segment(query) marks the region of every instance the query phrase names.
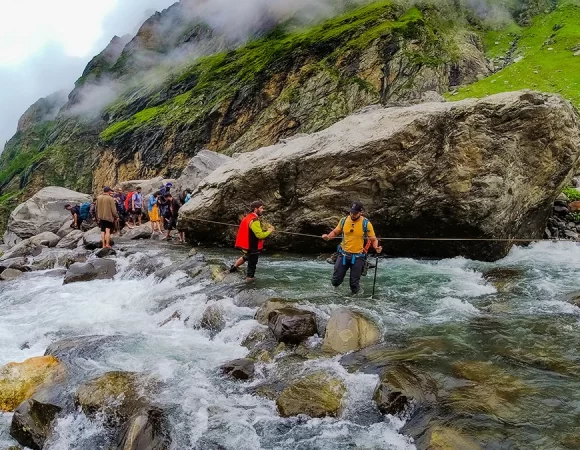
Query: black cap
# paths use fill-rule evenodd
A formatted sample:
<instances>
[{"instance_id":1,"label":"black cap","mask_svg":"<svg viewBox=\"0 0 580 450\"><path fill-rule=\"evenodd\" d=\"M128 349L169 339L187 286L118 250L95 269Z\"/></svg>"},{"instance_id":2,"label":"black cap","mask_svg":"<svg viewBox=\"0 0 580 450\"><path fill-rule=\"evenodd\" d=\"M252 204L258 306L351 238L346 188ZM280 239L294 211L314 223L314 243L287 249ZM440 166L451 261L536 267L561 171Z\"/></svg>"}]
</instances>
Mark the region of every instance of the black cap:
<instances>
[{"instance_id":1,"label":"black cap","mask_svg":"<svg viewBox=\"0 0 580 450\"><path fill-rule=\"evenodd\" d=\"M364 211L364 208L361 202L355 201L352 205L350 209L350 212L353 213L360 213Z\"/></svg>"},{"instance_id":2,"label":"black cap","mask_svg":"<svg viewBox=\"0 0 580 450\"><path fill-rule=\"evenodd\" d=\"M255 201L251 203L250 207L252 211L255 209L262 207L265 204L261 201Z\"/></svg>"},{"instance_id":3,"label":"black cap","mask_svg":"<svg viewBox=\"0 0 580 450\"><path fill-rule=\"evenodd\" d=\"M104 192L106 193L111 192L111 188L109 187L104 187Z\"/></svg>"}]
</instances>

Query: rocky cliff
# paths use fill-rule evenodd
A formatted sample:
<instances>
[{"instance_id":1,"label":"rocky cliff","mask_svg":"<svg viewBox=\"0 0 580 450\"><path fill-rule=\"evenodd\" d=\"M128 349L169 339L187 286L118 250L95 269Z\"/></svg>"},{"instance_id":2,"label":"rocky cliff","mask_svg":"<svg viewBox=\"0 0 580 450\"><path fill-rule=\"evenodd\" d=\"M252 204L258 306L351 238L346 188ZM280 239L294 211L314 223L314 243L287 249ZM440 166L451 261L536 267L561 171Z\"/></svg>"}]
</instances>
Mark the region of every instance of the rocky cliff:
<instances>
[{"instance_id":1,"label":"rocky cliff","mask_svg":"<svg viewBox=\"0 0 580 450\"><path fill-rule=\"evenodd\" d=\"M254 199L266 201L267 219L281 231L319 235L329 232L346 215L351 201L362 200L378 236L389 238L458 238L541 239L554 200L577 165L580 157L579 115L572 105L560 97L530 92L497 94L480 101L470 100L452 103L427 103L412 107L398 108L373 107L312 135L285 140L281 144L239 156L210 174L194 193L193 197L180 211L180 225L198 242L232 242L236 228L208 224L198 219L236 224ZM410 240L402 242L383 241L388 255L443 257L463 256L476 259L495 260L506 255L513 242L444 242ZM278 233L270 241L270 247L304 250L331 249L321 239Z\"/></svg>"}]
</instances>

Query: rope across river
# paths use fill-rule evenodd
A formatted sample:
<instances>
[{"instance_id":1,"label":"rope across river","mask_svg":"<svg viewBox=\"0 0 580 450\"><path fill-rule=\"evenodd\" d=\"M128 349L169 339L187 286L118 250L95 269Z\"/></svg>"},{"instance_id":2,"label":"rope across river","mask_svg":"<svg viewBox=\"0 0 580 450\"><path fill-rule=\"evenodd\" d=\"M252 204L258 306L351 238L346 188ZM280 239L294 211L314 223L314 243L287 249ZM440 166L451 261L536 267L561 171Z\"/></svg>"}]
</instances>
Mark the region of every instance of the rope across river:
<instances>
[{"instance_id":1,"label":"rope across river","mask_svg":"<svg viewBox=\"0 0 580 450\"><path fill-rule=\"evenodd\" d=\"M571 240L563 239L541 239L537 238L533 239L527 238L448 238L426 237L376 237L380 241L424 241L447 242L454 241L477 242L509 242L513 243L550 242L562 241L569 242ZM204 219L194 218L190 220L237 228L240 224L234 224ZM320 239L321 235L317 235L277 230L276 229L275 233L314 238ZM342 239L339 235L333 239Z\"/></svg>"}]
</instances>

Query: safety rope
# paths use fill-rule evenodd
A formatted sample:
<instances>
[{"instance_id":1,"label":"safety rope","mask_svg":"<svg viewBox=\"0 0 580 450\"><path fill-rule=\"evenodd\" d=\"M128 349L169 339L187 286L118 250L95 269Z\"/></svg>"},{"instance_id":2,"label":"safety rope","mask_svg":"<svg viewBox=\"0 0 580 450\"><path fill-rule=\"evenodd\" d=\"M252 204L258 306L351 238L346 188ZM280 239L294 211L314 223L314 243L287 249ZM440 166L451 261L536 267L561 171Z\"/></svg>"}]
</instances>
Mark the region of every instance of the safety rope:
<instances>
[{"instance_id":1,"label":"safety rope","mask_svg":"<svg viewBox=\"0 0 580 450\"><path fill-rule=\"evenodd\" d=\"M539 242L553 242L560 241L571 242L570 240L564 239L539 239L509 238L451 238L407 237L376 237L380 241L435 241L439 242L444 241L491 242L510 242L514 243L518 242L522 243ZM275 233L306 237L310 237L320 239L321 235L316 235L286 231L276 230ZM204 219L194 218L190 220L226 226L238 228L239 225ZM334 239L342 239L341 235L333 238Z\"/></svg>"}]
</instances>

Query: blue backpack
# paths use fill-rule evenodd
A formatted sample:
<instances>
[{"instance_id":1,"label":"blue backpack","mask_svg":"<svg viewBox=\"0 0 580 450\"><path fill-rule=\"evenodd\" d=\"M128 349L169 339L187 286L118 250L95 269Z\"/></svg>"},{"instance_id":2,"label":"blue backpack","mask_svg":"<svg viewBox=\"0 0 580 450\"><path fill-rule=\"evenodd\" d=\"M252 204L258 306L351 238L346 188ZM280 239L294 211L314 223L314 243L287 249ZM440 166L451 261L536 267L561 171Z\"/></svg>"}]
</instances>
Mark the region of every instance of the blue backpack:
<instances>
[{"instance_id":1,"label":"blue backpack","mask_svg":"<svg viewBox=\"0 0 580 450\"><path fill-rule=\"evenodd\" d=\"M82 221L86 221L89 219L90 215L90 207L91 203L89 202L85 202L80 206L80 210L79 214L80 218Z\"/></svg>"}]
</instances>

